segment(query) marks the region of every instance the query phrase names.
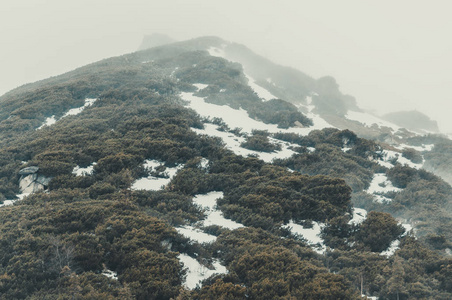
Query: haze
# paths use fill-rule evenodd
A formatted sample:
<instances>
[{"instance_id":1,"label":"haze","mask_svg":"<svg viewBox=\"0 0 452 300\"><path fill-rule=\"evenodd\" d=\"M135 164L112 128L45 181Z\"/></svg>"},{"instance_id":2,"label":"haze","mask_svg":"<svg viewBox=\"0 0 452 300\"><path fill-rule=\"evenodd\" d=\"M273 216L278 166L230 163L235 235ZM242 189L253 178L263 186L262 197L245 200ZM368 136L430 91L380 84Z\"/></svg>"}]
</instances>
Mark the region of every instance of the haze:
<instances>
[{"instance_id":1,"label":"haze","mask_svg":"<svg viewBox=\"0 0 452 300\"><path fill-rule=\"evenodd\" d=\"M438 122L441 132L452 132L452 95L452 41L450 34L452 23L450 16L452 5L451 1L366 1L360 0L326 1L222 1L200 0L123 1L111 0L92 1L82 0L75 1L39 0L17 1L3 0L0 13L0 94L26 83L57 75L89 63L105 58L135 51L145 34L164 33L177 40L183 40L206 35L215 35L231 41L244 44L256 52L280 64L294 67L316 78L327 75L335 76L342 92L355 96L360 106L381 113L399 110L419 110Z\"/></svg>"}]
</instances>

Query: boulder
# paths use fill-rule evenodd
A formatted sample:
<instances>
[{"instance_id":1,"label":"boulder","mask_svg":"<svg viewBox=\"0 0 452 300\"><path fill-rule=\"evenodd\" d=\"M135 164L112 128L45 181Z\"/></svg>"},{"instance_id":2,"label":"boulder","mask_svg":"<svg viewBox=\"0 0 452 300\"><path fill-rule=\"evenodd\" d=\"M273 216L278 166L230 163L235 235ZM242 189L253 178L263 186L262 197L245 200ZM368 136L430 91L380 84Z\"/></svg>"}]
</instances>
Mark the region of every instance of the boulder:
<instances>
[{"instance_id":1,"label":"boulder","mask_svg":"<svg viewBox=\"0 0 452 300\"><path fill-rule=\"evenodd\" d=\"M24 175L34 174L38 172L39 168L40 167L34 166L30 166L32 167L27 167L23 169L22 168L19 172L19 175L25 176Z\"/></svg>"},{"instance_id":2,"label":"boulder","mask_svg":"<svg viewBox=\"0 0 452 300\"><path fill-rule=\"evenodd\" d=\"M19 175L21 175L19 182L21 193L26 194L37 192L46 189L49 183L52 178L39 174L38 175L39 167L34 166L30 166L19 171Z\"/></svg>"}]
</instances>

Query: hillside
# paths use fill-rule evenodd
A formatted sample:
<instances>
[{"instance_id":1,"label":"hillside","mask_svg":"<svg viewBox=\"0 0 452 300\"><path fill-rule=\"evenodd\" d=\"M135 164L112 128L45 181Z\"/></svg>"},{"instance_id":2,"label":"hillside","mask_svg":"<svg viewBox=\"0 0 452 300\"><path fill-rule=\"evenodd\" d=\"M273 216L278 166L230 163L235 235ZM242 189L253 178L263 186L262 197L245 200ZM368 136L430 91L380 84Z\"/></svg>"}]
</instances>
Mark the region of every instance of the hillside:
<instances>
[{"instance_id":1,"label":"hillside","mask_svg":"<svg viewBox=\"0 0 452 300\"><path fill-rule=\"evenodd\" d=\"M450 299L452 295L452 188L444 180L423 168L449 169L434 155L450 140L436 135L422 136L359 110L353 96L343 95L333 77L314 79L295 69L276 65L242 46L212 36L160 46L100 61L64 74L20 87L0 97L0 253L0 299L362 299L361 294L386 299Z\"/></svg>"}]
</instances>

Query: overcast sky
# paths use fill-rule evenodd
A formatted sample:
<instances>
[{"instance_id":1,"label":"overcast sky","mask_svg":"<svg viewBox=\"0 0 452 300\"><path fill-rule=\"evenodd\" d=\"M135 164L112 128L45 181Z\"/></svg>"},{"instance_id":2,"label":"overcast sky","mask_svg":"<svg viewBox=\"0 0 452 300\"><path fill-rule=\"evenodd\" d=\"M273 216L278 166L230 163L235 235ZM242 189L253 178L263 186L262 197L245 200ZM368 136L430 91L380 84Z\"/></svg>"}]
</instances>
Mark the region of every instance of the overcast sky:
<instances>
[{"instance_id":1,"label":"overcast sky","mask_svg":"<svg viewBox=\"0 0 452 300\"><path fill-rule=\"evenodd\" d=\"M343 92L355 96L360 106L381 113L399 110L418 110L437 120L442 131L452 132L452 17L452 0L417 1L413 0L382 1L350 0L319 0L315 1L293 0L229 0L225 1L205 0L127 0L122 1L112 0L2 0L0 6L0 94L23 84L56 75L107 57L128 53L136 50L145 34L164 33L179 41L205 35L216 35L228 40L244 44L253 50L277 63L294 67L316 78L327 75L335 77Z\"/></svg>"}]
</instances>

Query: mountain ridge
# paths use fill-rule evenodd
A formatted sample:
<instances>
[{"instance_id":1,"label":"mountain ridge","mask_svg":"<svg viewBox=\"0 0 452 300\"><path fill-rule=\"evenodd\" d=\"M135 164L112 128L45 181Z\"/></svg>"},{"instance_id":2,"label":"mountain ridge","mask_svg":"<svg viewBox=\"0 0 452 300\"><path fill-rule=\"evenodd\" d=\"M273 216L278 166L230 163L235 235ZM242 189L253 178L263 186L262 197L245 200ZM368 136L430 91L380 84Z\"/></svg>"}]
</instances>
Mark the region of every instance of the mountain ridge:
<instances>
[{"instance_id":1,"label":"mountain ridge","mask_svg":"<svg viewBox=\"0 0 452 300\"><path fill-rule=\"evenodd\" d=\"M452 247L451 186L422 168L424 160L441 164L429 157L448 143L438 135L422 136L406 131L403 137L396 137L401 129L363 123L370 115L348 109L334 79L324 77L314 89L291 93L293 102L271 97L284 89L274 80L224 58L222 40L208 37L154 48L101 61L9 93L0 98L0 192L6 201L1 207L0 266L1 275L0 298L19 299L49 295L78 298L165 299L212 299L222 297L237 299L288 298L361 299L361 293L386 299L430 296L445 300L452 294L448 274L452 262L448 253ZM19 197L20 172L29 166L50 180L46 191ZM386 143L365 138L347 129L332 128L326 121L327 116L371 130L387 132ZM339 105L328 105L339 98Z\"/></svg>"}]
</instances>

